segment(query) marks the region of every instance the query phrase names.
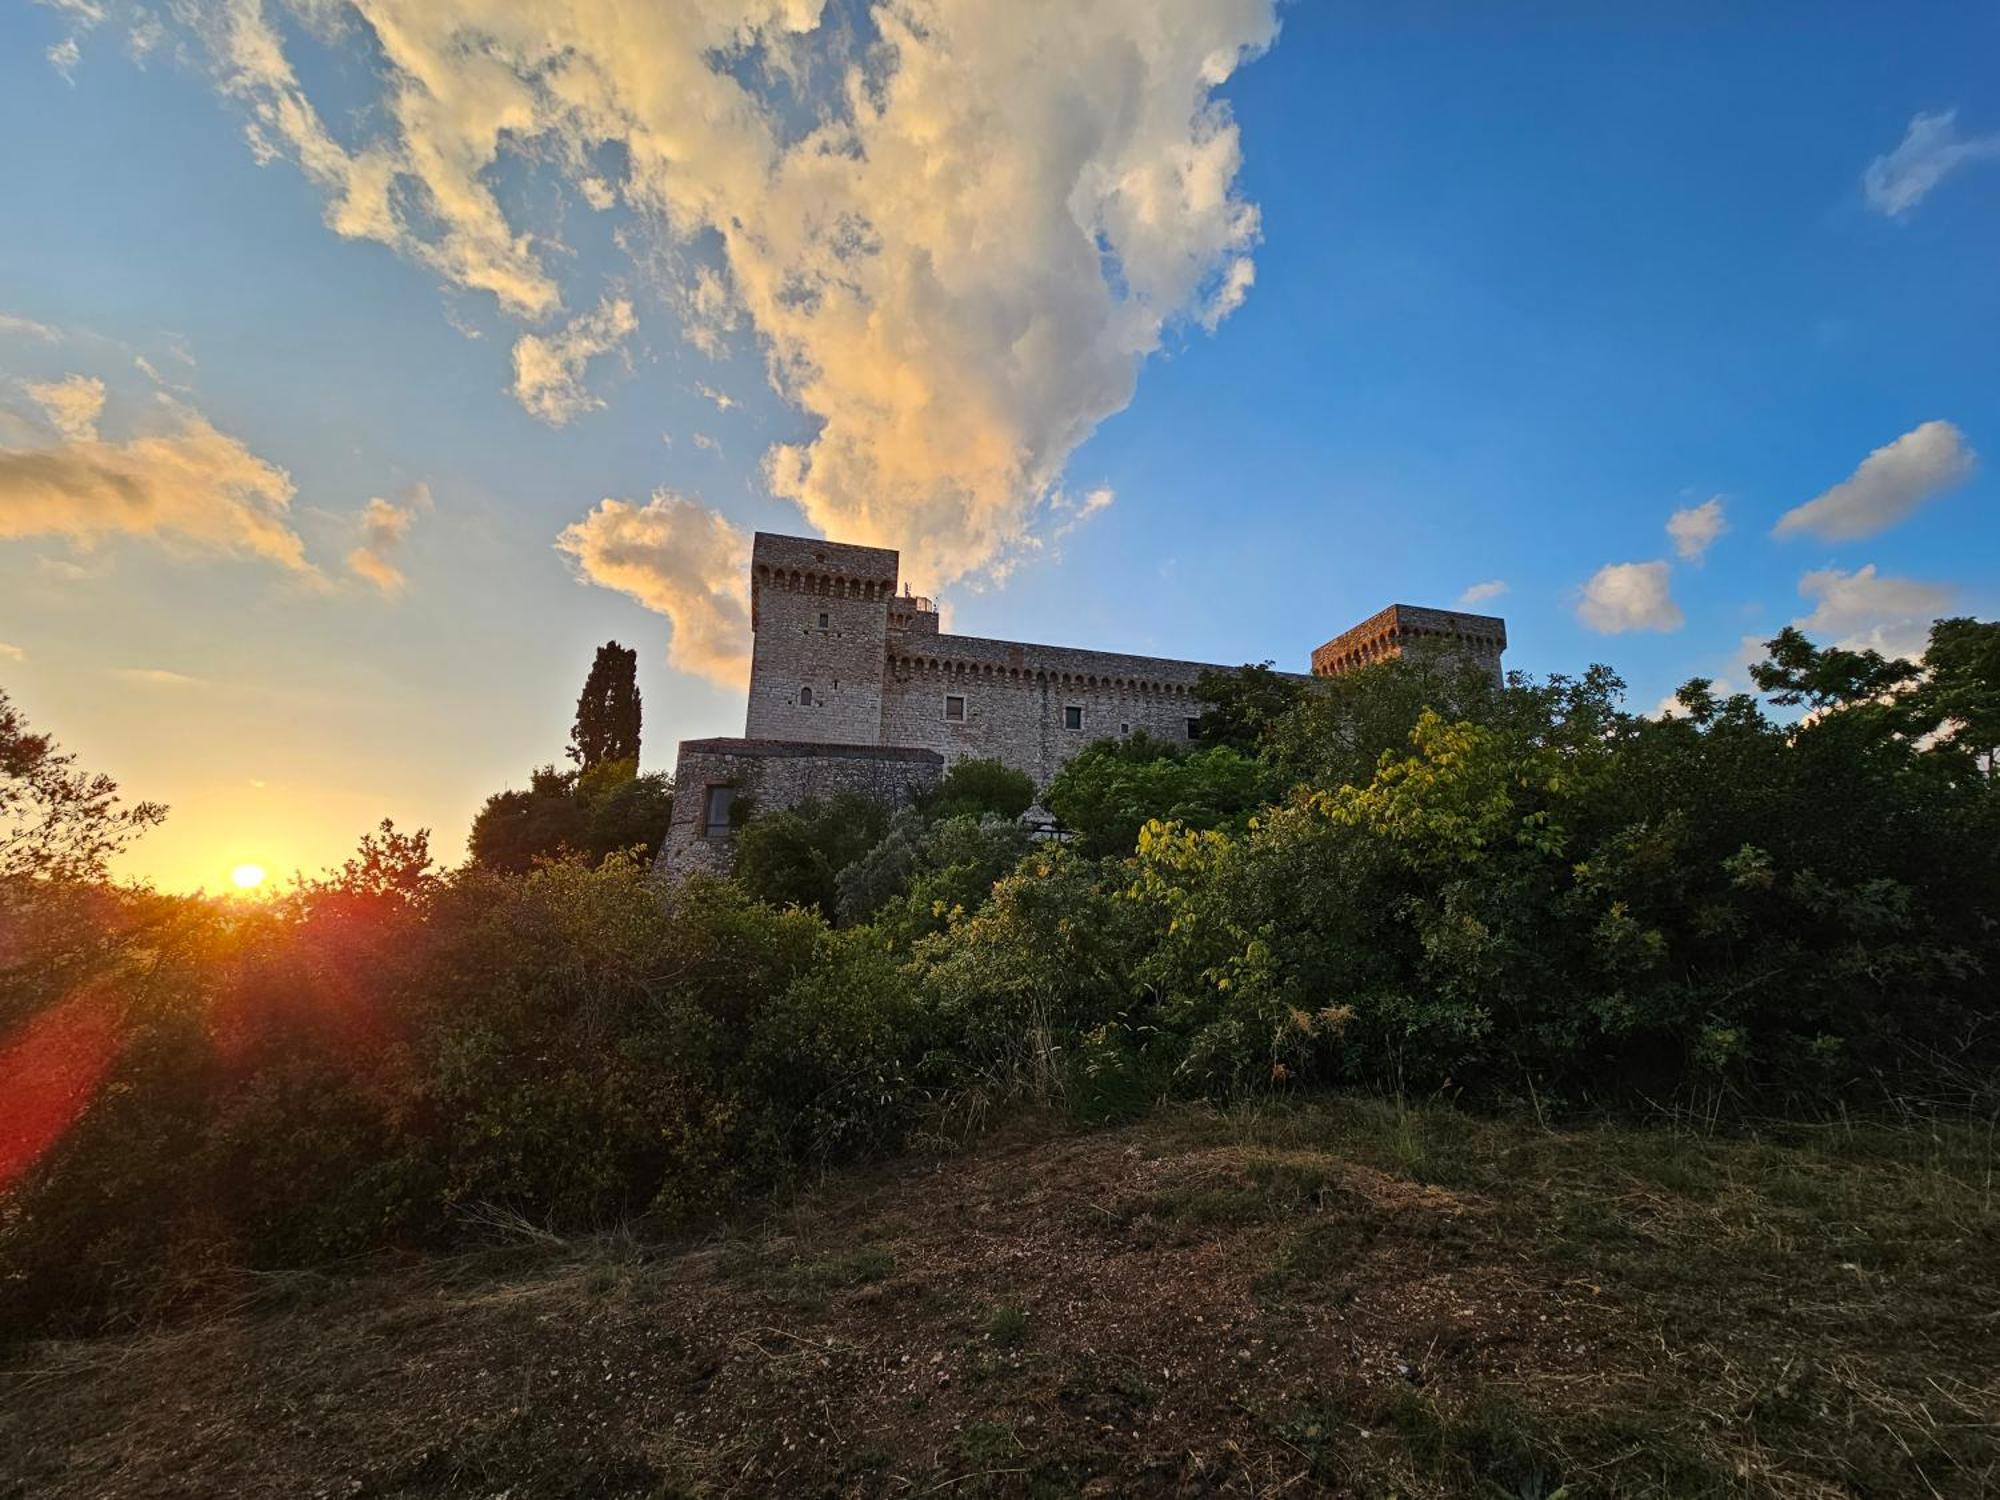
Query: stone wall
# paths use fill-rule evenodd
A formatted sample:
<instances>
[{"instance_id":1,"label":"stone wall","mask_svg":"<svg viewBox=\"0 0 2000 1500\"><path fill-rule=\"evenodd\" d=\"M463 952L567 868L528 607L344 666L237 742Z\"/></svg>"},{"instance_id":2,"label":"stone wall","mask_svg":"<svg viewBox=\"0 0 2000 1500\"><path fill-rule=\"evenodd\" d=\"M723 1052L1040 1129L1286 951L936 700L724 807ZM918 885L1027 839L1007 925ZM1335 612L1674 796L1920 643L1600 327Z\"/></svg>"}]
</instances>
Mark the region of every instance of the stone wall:
<instances>
[{"instance_id":1,"label":"stone wall","mask_svg":"<svg viewBox=\"0 0 2000 1500\"><path fill-rule=\"evenodd\" d=\"M726 875L734 866L733 836L709 837L705 826L712 787L728 787L758 810L796 806L803 801L856 793L893 809L909 805L918 795L936 786L943 773L943 759L937 752L923 748L725 738L682 741L677 759L672 819L655 867L675 880L699 871Z\"/></svg>"},{"instance_id":2,"label":"stone wall","mask_svg":"<svg viewBox=\"0 0 2000 1500\"><path fill-rule=\"evenodd\" d=\"M726 871L734 861L731 839L705 836L709 786L736 787L767 809L852 790L898 807L963 758L991 758L1025 772L1043 788L1069 758L1095 740L1145 732L1167 741L1188 743L1201 708L1193 693L1203 671L1231 669L1187 661L942 634L931 601L899 593L899 556L895 551L759 532L752 548L753 660L744 738L691 741L681 745L673 822L659 859L676 876L698 869ZM1498 617L1393 604L1312 652L1312 675L1323 678L1412 650L1463 655L1499 679L1507 630Z\"/></svg>"},{"instance_id":3,"label":"stone wall","mask_svg":"<svg viewBox=\"0 0 2000 1500\"><path fill-rule=\"evenodd\" d=\"M887 650L889 610L896 583L898 557L894 551L757 533L754 539L752 565L753 658L745 734L753 738L868 745L882 743L882 665Z\"/></svg>"},{"instance_id":4,"label":"stone wall","mask_svg":"<svg viewBox=\"0 0 2000 1500\"><path fill-rule=\"evenodd\" d=\"M1178 744L1190 742L1190 723L1201 711L1192 691L1206 664L949 635L892 639L883 684L882 738L890 743L922 746L941 752L948 766L966 758L993 758L1028 774L1043 787L1072 755L1094 741L1143 731ZM1080 710L1080 724L1071 729L1069 709Z\"/></svg>"},{"instance_id":5,"label":"stone wall","mask_svg":"<svg viewBox=\"0 0 2000 1500\"><path fill-rule=\"evenodd\" d=\"M1323 678L1420 649L1439 654L1463 657L1489 672L1497 684L1502 676L1501 658L1508 642L1504 618L1393 604L1312 651L1312 673Z\"/></svg>"}]
</instances>

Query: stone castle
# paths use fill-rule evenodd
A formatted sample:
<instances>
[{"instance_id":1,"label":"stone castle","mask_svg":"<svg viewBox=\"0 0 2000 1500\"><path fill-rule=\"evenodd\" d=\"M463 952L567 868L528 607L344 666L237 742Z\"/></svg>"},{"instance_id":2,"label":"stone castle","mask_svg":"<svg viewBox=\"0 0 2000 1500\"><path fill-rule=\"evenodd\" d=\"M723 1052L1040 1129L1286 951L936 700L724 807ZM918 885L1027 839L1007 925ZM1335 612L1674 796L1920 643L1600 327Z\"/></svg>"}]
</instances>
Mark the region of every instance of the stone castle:
<instances>
[{"instance_id":1,"label":"stone castle","mask_svg":"<svg viewBox=\"0 0 2000 1500\"><path fill-rule=\"evenodd\" d=\"M745 807L768 809L854 791L900 807L937 783L949 765L966 758L992 758L1024 772L1043 788L1068 758L1093 741L1140 732L1181 743L1198 739L1197 681L1204 672L1233 669L1212 664L945 634L930 600L898 592L899 554L891 550L758 532L753 543L751 589L753 648L745 737L682 741L677 759L672 822L658 861L675 878L699 870L726 873L733 861L732 833ZM1320 678L1400 654L1420 641L1471 660L1498 676L1507 631L1498 617L1393 604L1311 652L1311 674Z\"/></svg>"}]
</instances>

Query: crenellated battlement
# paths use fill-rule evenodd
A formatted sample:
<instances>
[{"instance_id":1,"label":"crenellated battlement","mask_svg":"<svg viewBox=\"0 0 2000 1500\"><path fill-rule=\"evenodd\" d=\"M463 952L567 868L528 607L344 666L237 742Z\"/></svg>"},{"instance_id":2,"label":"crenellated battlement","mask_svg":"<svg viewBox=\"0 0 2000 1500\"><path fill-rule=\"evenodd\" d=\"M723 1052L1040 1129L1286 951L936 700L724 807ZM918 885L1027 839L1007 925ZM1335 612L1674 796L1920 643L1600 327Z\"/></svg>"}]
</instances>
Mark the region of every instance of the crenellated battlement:
<instances>
[{"instance_id":1,"label":"crenellated battlement","mask_svg":"<svg viewBox=\"0 0 2000 1500\"><path fill-rule=\"evenodd\" d=\"M869 786L895 801L963 758L993 758L1028 773L1043 787L1072 755L1096 740L1139 734L1185 743L1199 740L1198 682L1205 672L1233 669L1217 664L945 634L933 601L898 590L900 557L894 550L759 532L751 558L753 656L744 741L686 742L677 774L676 817L660 859L669 871L728 868L730 823L715 811L753 784L761 806L779 806L838 787ZM1381 611L1311 652L1312 676L1328 677L1430 645L1466 657L1498 676L1507 633L1500 618L1397 604Z\"/></svg>"}]
</instances>

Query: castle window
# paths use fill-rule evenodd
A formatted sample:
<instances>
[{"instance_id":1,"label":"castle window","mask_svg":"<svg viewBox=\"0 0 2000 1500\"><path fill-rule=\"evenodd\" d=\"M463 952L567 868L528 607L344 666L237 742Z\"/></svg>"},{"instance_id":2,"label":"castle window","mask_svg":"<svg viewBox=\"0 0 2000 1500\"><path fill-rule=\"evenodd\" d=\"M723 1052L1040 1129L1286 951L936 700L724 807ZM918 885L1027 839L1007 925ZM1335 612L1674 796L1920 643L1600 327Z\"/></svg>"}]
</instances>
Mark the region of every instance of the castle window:
<instances>
[{"instance_id":1,"label":"castle window","mask_svg":"<svg viewBox=\"0 0 2000 1500\"><path fill-rule=\"evenodd\" d=\"M944 702L944 719L953 722L962 722L965 718L965 698L960 695L946 695Z\"/></svg>"},{"instance_id":2,"label":"castle window","mask_svg":"<svg viewBox=\"0 0 2000 1500\"><path fill-rule=\"evenodd\" d=\"M1083 727L1083 717L1084 711L1081 705L1067 705L1064 709L1064 728L1068 731L1080 731Z\"/></svg>"},{"instance_id":3,"label":"castle window","mask_svg":"<svg viewBox=\"0 0 2000 1500\"><path fill-rule=\"evenodd\" d=\"M830 620L830 616L828 612L820 612L818 615L818 628L823 630L829 628Z\"/></svg>"},{"instance_id":4,"label":"castle window","mask_svg":"<svg viewBox=\"0 0 2000 1500\"><path fill-rule=\"evenodd\" d=\"M705 791L704 816L704 837L711 839L730 837L731 827L730 817L736 793L734 786L717 784L708 786Z\"/></svg>"},{"instance_id":5,"label":"castle window","mask_svg":"<svg viewBox=\"0 0 2000 1500\"><path fill-rule=\"evenodd\" d=\"M1120 725L1120 732L1121 736L1130 734L1131 725L1127 722Z\"/></svg>"},{"instance_id":6,"label":"castle window","mask_svg":"<svg viewBox=\"0 0 2000 1500\"><path fill-rule=\"evenodd\" d=\"M1191 741L1200 739L1200 727L1201 721L1198 716L1190 716L1185 719L1185 727L1186 737Z\"/></svg>"},{"instance_id":7,"label":"castle window","mask_svg":"<svg viewBox=\"0 0 2000 1500\"><path fill-rule=\"evenodd\" d=\"M799 693L799 702L801 706L812 706L814 700L811 686L802 686Z\"/></svg>"}]
</instances>

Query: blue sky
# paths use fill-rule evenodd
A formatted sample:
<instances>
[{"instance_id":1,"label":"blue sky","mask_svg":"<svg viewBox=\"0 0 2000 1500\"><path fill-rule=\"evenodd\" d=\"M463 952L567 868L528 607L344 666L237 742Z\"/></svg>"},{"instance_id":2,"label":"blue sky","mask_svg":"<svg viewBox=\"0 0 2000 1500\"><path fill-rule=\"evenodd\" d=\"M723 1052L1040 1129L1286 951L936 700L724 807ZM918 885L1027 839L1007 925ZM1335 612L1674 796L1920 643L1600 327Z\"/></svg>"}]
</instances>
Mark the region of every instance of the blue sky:
<instances>
[{"instance_id":1,"label":"blue sky","mask_svg":"<svg viewBox=\"0 0 2000 1500\"><path fill-rule=\"evenodd\" d=\"M668 769L677 737L741 732L739 539L758 527L899 544L960 631L1301 668L1311 647L1389 601L1450 605L1473 584L1503 582L1513 666L1541 674L1612 662L1643 710L1696 673L1743 684L1743 641L1808 618L1821 636L1905 647L1930 614L2000 608L2000 399L2000 12L1989 7L1683 6L1650 18L1579 5L1345 7L1220 0L1165 25L1137 0L1093 12L926 0L899 48L866 10L743 1L746 34L615 36L586 2L510 5L494 52L449 80L432 71L480 3L353 12L221 4L191 20L74 0L0 15L0 125L11 144L0 225L0 679L36 722L176 815L128 863L168 885L218 884L236 860L316 868L382 815L431 827L451 854L483 796L558 755L591 649L610 636L640 646L650 764ZM470 203L441 161L487 140L488 111L511 122ZM1666 524L1716 498L1723 529L1684 557ZM602 59L559 103L536 59ZM791 151L830 119L840 152ZM874 113L852 115L850 67Z\"/></svg>"}]
</instances>

